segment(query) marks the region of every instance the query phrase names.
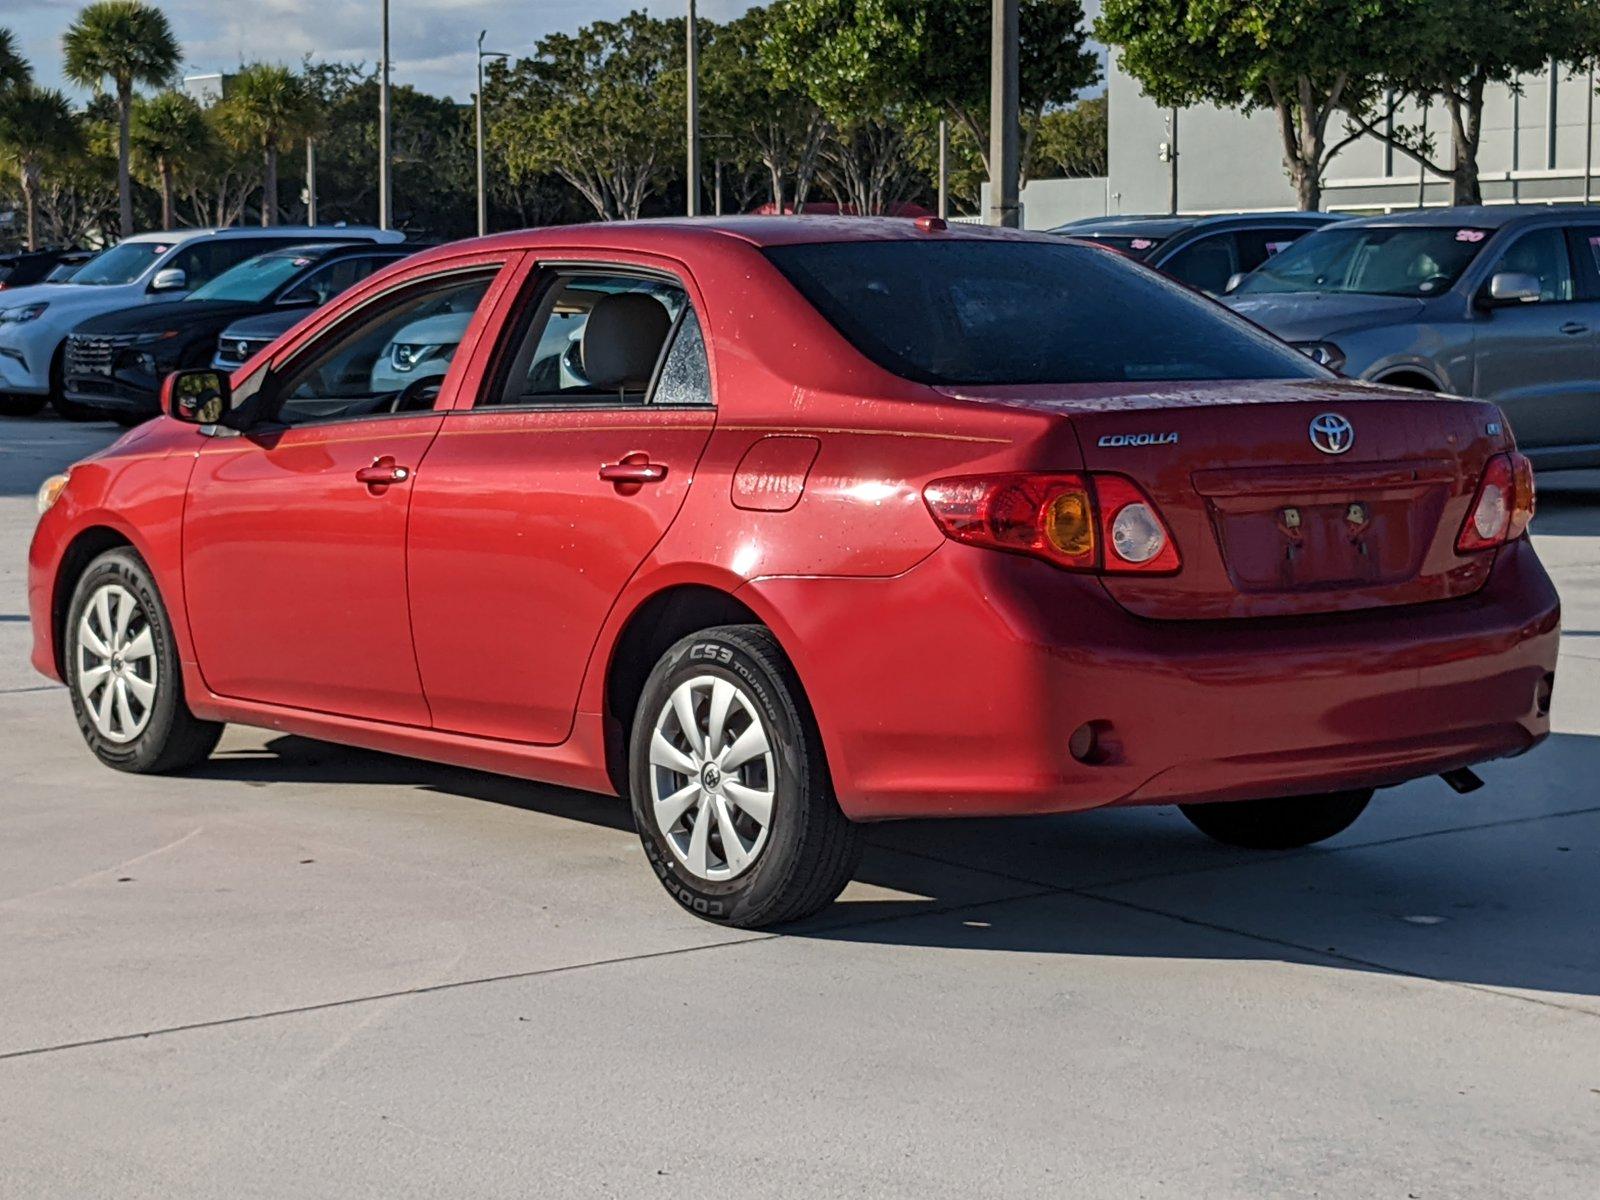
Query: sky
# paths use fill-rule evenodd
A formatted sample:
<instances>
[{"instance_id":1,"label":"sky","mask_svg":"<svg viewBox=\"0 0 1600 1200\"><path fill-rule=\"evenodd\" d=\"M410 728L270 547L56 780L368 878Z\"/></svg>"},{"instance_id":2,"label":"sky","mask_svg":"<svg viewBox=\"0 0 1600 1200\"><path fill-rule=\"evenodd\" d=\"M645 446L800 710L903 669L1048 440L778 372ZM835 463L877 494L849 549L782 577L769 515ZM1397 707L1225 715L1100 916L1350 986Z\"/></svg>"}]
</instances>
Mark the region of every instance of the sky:
<instances>
[{"instance_id":1,"label":"sky","mask_svg":"<svg viewBox=\"0 0 1600 1200\"><path fill-rule=\"evenodd\" d=\"M475 84L475 43L480 28L490 31L484 48L525 54L547 32L573 30L593 20L613 19L641 6L659 17L681 15L684 2L637 0L390 0L391 42L395 81L462 101L469 100ZM266 60L296 66L307 53L324 60L376 62L379 56L381 0L154 0L167 15L185 52L185 75L229 70L246 61ZM81 90L69 87L61 77L61 36L81 8L84 0L0 0L0 24L13 30L40 83L82 96ZM701 17L724 21L752 7L751 0L698 0Z\"/></svg>"}]
</instances>

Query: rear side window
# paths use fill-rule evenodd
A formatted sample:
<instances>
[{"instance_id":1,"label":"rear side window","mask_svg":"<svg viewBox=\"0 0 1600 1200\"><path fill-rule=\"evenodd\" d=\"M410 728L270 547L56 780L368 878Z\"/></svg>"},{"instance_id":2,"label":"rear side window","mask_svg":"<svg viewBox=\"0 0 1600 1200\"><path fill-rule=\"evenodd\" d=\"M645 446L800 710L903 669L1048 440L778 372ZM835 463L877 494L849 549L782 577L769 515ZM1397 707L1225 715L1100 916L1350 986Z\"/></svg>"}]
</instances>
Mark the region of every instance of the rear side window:
<instances>
[{"instance_id":1,"label":"rear side window","mask_svg":"<svg viewBox=\"0 0 1600 1200\"><path fill-rule=\"evenodd\" d=\"M1232 234L1222 233L1201 238L1180 249L1161 265L1166 273L1189 285L1214 296L1223 294L1230 278L1239 270Z\"/></svg>"},{"instance_id":2,"label":"rear side window","mask_svg":"<svg viewBox=\"0 0 1600 1200\"><path fill-rule=\"evenodd\" d=\"M771 247L766 254L797 288L850 342L878 364L906 378L934 385L1009 385L1143 381L1324 378L1325 374L1305 357L1206 300L1122 258L1091 247L998 241L915 241L835 243Z\"/></svg>"}]
</instances>

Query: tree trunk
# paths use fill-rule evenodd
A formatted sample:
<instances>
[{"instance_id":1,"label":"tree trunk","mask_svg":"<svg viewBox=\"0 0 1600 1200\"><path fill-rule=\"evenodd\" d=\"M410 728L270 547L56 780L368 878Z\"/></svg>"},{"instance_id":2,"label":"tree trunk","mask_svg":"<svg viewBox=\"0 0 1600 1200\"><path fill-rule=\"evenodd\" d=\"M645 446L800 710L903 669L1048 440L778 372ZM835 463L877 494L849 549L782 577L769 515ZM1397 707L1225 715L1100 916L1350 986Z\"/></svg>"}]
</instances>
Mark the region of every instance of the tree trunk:
<instances>
[{"instance_id":1,"label":"tree trunk","mask_svg":"<svg viewBox=\"0 0 1600 1200\"><path fill-rule=\"evenodd\" d=\"M264 227L275 225L277 221L278 179L278 153L275 145L269 145L264 149L263 169L264 167L260 223Z\"/></svg>"},{"instance_id":2,"label":"tree trunk","mask_svg":"<svg viewBox=\"0 0 1600 1200\"><path fill-rule=\"evenodd\" d=\"M174 174L171 162L163 156L158 163L162 192L162 229L171 231L175 225L174 198L175 185Z\"/></svg>"},{"instance_id":3,"label":"tree trunk","mask_svg":"<svg viewBox=\"0 0 1600 1200\"><path fill-rule=\"evenodd\" d=\"M1478 205L1483 202L1478 162L1485 85L1482 76L1475 76L1469 83L1466 96L1449 95L1446 99L1452 125L1452 204L1457 205Z\"/></svg>"},{"instance_id":4,"label":"tree trunk","mask_svg":"<svg viewBox=\"0 0 1600 1200\"><path fill-rule=\"evenodd\" d=\"M134 233L134 222L130 163L131 147L131 119L132 87L131 80L117 80L118 132L118 183L121 235L126 238Z\"/></svg>"},{"instance_id":5,"label":"tree trunk","mask_svg":"<svg viewBox=\"0 0 1600 1200\"><path fill-rule=\"evenodd\" d=\"M25 165L20 172L20 182L24 200L26 245L30 252L38 249L37 223L37 197L38 173L37 168Z\"/></svg>"}]
</instances>

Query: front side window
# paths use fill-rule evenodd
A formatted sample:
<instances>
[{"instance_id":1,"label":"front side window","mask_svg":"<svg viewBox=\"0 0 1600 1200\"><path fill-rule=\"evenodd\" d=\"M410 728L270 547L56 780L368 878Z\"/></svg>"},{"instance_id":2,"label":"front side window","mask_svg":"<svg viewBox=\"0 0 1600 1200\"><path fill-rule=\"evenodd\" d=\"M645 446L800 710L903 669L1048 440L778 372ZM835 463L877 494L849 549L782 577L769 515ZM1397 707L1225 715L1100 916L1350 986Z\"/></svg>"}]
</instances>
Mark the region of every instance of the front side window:
<instances>
[{"instance_id":1,"label":"front side window","mask_svg":"<svg viewBox=\"0 0 1600 1200\"><path fill-rule=\"evenodd\" d=\"M1574 298L1574 279L1565 235L1561 229L1549 228L1526 233L1515 241L1495 268L1495 273L1519 273L1536 277L1540 284L1540 302L1567 302Z\"/></svg>"},{"instance_id":2,"label":"front side window","mask_svg":"<svg viewBox=\"0 0 1600 1200\"><path fill-rule=\"evenodd\" d=\"M906 241L782 245L766 250L770 259L847 340L878 364L906 378L934 385L1012 385L1133 381L1284 379L1326 377L1309 359L1184 288L1105 250L1079 245L1013 241Z\"/></svg>"},{"instance_id":3,"label":"front side window","mask_svg":"<svg viewBox=\"0 0 1600 1200\"><path fill-rule=\"evenodd\" d=\"M1161 266L1162 270L1190 286L1214 296L1224 294L1229 280L1238 269L1231 235L1224 233L1201 238L1180 249Z\"/></svg>"},{"instance_id":4,"label":"front side window","mask_svg":"<svg viewBox=\"0 0 1600 1200\"><path fill-rule=\"evenodd\" d=\"M379 269L397 260L391 257L351 256L336 260L314 271L279 298L279 303L290 305L305 304L322 305Z\"/></svg>"},{"instance_id":5,"label":"front side window","mask_svg":"<svg viewBox=\"0 0 1600 1200\"><path fill-rule=\"evenodd\" d=\"M1345 293L1422 298L1446 292L1474 260L1493 231L1478 228L1397 226L1353 228L1329 227L1306 236L1266 261L1236 289L1235 295L1299 293Z\"/></svg>"},{"instance_id":6,"label":"front side window","mask_svg":"<svg viewBox=\"0 0 1600 1200\"><path fill-rule=\"evenodd\" d=\"M493 277L493 270L454 273L446 278L416 285L361 307L331 329L289 365L281 383L273 387L279 422L290 425L430 410L434 405L450 366Z\"/></svg>"},{"instance_id":7,"label":"front side window","mask_svg":"<svg viewBox=\"0 0 1600 1200\"><path fill-rule=\"evenodd\" d=\"M479 406L641 405L647 402L665 351L689 305L680 285L650 275L587 273L560 274L550 281L531 306L520 333L510 341L516 348L498 384L490 388Z\"/></svg>"}]
</instances>

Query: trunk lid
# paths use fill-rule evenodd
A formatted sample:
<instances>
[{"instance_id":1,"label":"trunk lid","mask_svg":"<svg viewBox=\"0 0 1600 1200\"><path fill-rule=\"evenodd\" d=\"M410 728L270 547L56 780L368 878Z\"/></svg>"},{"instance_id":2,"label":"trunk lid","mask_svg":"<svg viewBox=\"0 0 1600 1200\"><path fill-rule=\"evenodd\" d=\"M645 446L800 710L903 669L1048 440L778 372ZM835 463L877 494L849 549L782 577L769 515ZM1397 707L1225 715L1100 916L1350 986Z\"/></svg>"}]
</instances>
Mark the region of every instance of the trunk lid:
<instances>
[{"instance_id":1,"label":"trunk lid","mask_svg":"<svg viewBox=\"0 0 1600 1200\"><path fill-rule=\"evenodd\" d=\"M1058 413L1076 432L1086 469L1133 478L1158 506L1183 556L1181 571L1170 576L1106 575L1109 594L1131 612L1153 619L1208 619L1326 613L1432 601L1469 594L1484 585L1493 554L1457 555L1454 545L1488 457L1513 446L1502 416L1491 404L1352 383L1314 381L1076 386L1062 388L946 389L949 395ZM1335 418L1317 432L1324 446L1335 449L1341 420L1349 426L1349 446L1333 454L1313 444L1312 421L1325 415Z\"/></svg>"}]
</instances>

